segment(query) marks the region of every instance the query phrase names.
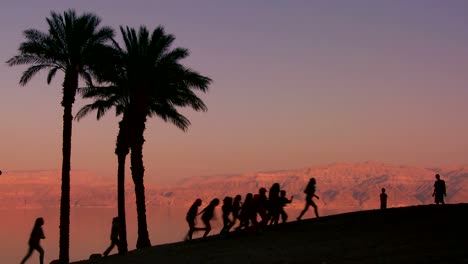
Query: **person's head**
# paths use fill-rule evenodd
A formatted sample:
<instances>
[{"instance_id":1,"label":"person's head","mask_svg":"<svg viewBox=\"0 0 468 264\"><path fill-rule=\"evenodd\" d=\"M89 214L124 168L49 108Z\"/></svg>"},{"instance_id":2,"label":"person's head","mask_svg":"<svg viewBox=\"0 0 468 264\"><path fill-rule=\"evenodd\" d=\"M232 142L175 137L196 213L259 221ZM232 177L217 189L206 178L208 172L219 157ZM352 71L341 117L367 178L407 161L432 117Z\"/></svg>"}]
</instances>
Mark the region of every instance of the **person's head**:
<instances>
[{"instance_id":1,"label":"person's head","mask_svg":"<svg viewBox=\"0 0 468 264\"><path fill-rule=\"evenodd\" d=\"M36 219L35 222L34 226L37 227L39 227L43 225L44 223L44 219L41 217L40 217Z\"/></svg>"},{"instance_id":2,"label":"person's head","mask_svg":"<svg viewBox=\"0 0 468 264\"><path fill-rule=\"evenodd\" d=\"M218 198L214 198L210 203L210 205L214 207L215 206L219 205L220 202Z\"/></svg>"},{"instance_id":3,"label":"person's head","mask_svg":"<svg viewBox=\"0 0 468 264\"><path fill-rule=\"evenodd\" d=\"M438 174L436 174L435 177L438 181L440 179L440 175Z\"/></svg>"},{"instance_id":4,"label":"person's head","mask_svg":"<svg viewBox=\"0 0 468 264\"><path fill-rule=\"evenodd\" d=\"M114 225L118 225L119 223L119 217L114 217L112 221L113 226Z\"/></svg>"},{"instance_id":5,"label":"person's head","mask_svg":"<svg viewBox=\"0 0 468 264\"><path fill-rule=\"evenodd\" d=\"M387 191L385 190L387 189L383 188L381 189L382 193L385 193Z\"/></svg>"},{"instance_id":6,"label":"person's head","mask_svg":"<svg viewBox=\"0 0 468 264\"><path fill-rule=\"evenodd\" d=\"M198 199L195 200L194 203L195 206L201 206L202 202L202 200L198 198Z\"/></svg>"},{"instance_id":7,"label":"person's head","mask_svg":"<svg viewBox=\"0 0 468 264\"><path fill-rule=\"evenodd\" d=\"M309 182L312 184L316 184L316 179L314 178L310 178Z\"/></svg>"},{"instance_id":8,"label":"person's head","mask_svg":"<svg viewBox=\"0 0 468 264\"><path fill-rule=\"evenodd\" d=\"M228 206L232 205L232 201L233 201L232 197L228 196L226 196L223 201L223 204Z\"/></svg>"},{"instance_id":9,"label":"person's head","mask_svg":"<svg viewBox=\"0 0 468 264\"><path fill-rule=\"evenodd\" d=\"M280 190L280 185L279 183L275 183L271 186L270 191L271 192L279 192Z\"/></svg>"},{"instance_id":10,"label":"person's head","mask_svg":"<svg viewBox=\"0 0 468 264\"><path fill-rule=\"evenodd\" d=\"M241 195L236 195L234 199L234 202L240 202L242 198Z\"/></svg>"},{"instance_id":11,"label":"person's head","mask_svg":"<svg viewBox=\"0 0 468 264\"><path fill-rule=\"evenodd\" d=\"M247 193L245 200L245 202L251 201L253 198L253 194L251 193Z\"/></svg>"},{"instance_id":12,"label":"person's head","mask_svg":"<svg viewBox=\"0 0 468 264\"><path fill-rule=\"evenodd\" d=\"M265 187L264 189L263 187L259 189L259 194L263 194L261 195L266 194L267 191Z\"/></svg>"},{"instance_id":13,"label":"person's head","mask_svg":"<svg viewBox=\"0 0 468 264\"><path fill-rule=\"evenodd\" d=\"M285 197L286 195L286 191L285 190L281 190L280 193L281 197Z\"/></svg>"}]
</instances>

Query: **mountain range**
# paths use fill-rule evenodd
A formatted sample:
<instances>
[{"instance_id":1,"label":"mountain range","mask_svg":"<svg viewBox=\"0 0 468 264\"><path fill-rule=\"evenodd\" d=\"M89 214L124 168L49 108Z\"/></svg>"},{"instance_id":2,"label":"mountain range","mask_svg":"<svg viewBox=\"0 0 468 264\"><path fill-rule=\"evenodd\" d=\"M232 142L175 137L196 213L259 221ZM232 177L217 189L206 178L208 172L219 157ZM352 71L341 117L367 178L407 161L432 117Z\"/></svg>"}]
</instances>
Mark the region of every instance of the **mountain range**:
<instances>
[{"instance_id":1,"label":"mountain range","mask_svg":"<svg viewBox=\"0 0 468 264\"><path fill-rule=\"evenodd\" d=\"M396 207L427 204L433 203L432 191L436 173L440 174L447 186L446 203L457 203L468 202L468 166L437 168L426 168L389 164L378 162L360 162L358 163L337 163L291 170L199 177L189 177L171 185L161 186L149 183L145 184L147 206L188 207L196 198L200 198L207 204L211 199L240 194L244 197L247 192L257 193L259 188L264 187L268 190L273 183L278 182L282 189L286 190L288 197L293 196L295 201L288 207L297 209L302 207L304 202L304 189L311 176L317 179L317 194L320 198L316 204L329 214L378 208L380 189L385 187L388 195L388 207ZM60 199L60 170L45 170L43 171L9 171L0 176L0 208L33 208L58 207ZM113 178L101 176L94 172L86 171L71 171L71 207L116 207L116 182ZM128 174L126 185L126 199L128 206L134 206L133 185Z\"/></svg>"}]
</instances>

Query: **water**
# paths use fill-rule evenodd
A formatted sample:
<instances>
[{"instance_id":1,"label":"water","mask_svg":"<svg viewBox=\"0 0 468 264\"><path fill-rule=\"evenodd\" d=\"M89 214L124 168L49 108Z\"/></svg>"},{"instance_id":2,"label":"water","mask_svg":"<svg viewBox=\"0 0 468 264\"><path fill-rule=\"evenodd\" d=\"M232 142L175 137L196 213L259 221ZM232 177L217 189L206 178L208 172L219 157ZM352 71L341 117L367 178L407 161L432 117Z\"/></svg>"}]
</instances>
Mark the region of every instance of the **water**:
<instances>
[{"instance_id":1,"label":"water","mask_svg":"<svg viewBox=\"0 0 468 264\"><path fill-rule=\"evenodd\" d=\"M26 253L28 248L27 243L36 217L44 217L45 223L43 227L46 238L40 242L45 251L45 264L58 258L59 224L59 208L47 208L45 209L0 209L0 216L1 221L0 230L0 255L3 263L19 263ZM110 233L112 218L117 215L117 210L113 208L71 208L70 240L70 261L86 259L93 253L101 253L110 245ZM161 208L149 207L147 211L148 231L153 245L181 241L186 233L185 213L186 209L182 208ZM137 237L136 208L127 208L127 232L129 249L134 249ZM35 251L27 263L39 263L39 254ZM213 223L218 227L218 223ZM110 253L115 253L116 249Z\"/></svg>"}]
</instances>

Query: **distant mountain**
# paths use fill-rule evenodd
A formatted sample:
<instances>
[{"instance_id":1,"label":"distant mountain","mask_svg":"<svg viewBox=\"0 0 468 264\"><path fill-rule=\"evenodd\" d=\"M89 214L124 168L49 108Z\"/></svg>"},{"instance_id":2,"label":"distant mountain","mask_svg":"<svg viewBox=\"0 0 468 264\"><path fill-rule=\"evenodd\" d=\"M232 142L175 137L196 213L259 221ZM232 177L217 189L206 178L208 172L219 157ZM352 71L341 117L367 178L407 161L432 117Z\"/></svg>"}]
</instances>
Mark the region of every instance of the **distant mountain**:
<instances>
[{"instance_id":1,"label":"distant mountain","mask_svg":"<svg viewBox=\"0 0 468 264\"><path fill-rule=\"evenodd\" d=\"M432 193L435 173L441 174L447 185L447 203L455 203L468 202L468 167L426 168L393 165L377 162L363 162L359 163L339 163L293 170L251 173L236 175L200 177L193 177L185 179L172 186L161 187L151 184L146 184L146 199L148 205L186 207L199 197L206 203L216 197L220 198L240 194L244 197L247 192L256 193L260 187L268 188L277 181L287 191L287 195L296 197L290 208L299 208L303 206L303 190L310 177L315 177L317 181L318 206L330 213L335 213L378 208L380 190L383 186L387 190L389 207L429 204L433 202ZM0 176L0 208L43 207L58 206L60 197L60 171L39 171L37 172L9 172ZM71 206L107 206L111 207L116 205L116 186L114 181L87 171L72 171ZM133 184L128 180L126 189L127 195L127 204L134 206Z\"/></svg>"}]
</instances>

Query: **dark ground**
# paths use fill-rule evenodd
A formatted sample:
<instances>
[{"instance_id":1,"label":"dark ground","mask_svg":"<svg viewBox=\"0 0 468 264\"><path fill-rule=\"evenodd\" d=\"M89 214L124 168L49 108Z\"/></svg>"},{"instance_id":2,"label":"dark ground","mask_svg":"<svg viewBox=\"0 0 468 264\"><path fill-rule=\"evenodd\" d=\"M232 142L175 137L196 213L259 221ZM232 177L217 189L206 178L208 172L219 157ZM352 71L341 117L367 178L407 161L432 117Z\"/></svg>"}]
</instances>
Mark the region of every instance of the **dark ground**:
<instances>
[{"instance_id":1,"label":"dark ground","mask_svg":"<svg viewBox=\"0 0 468 264\"><path fill-rule=\"evenodd\" d=\"M132 251L123 257L115 255L91 261L75 262L80 264L101 263L227 263L243 264L248 263L307 263L329 264L340 263L372 264L389 263L393 264L402 263L461 263L468 264L468 204L454 204L442 206L431 205L356 212L288 223L271 228L257 234L246 234L232 233L227 237L212 236L207 239L196 239L192 241L161 245L146 249ZM306 216L314 214L309 211Z\"/></svg>"}]
</instances>

